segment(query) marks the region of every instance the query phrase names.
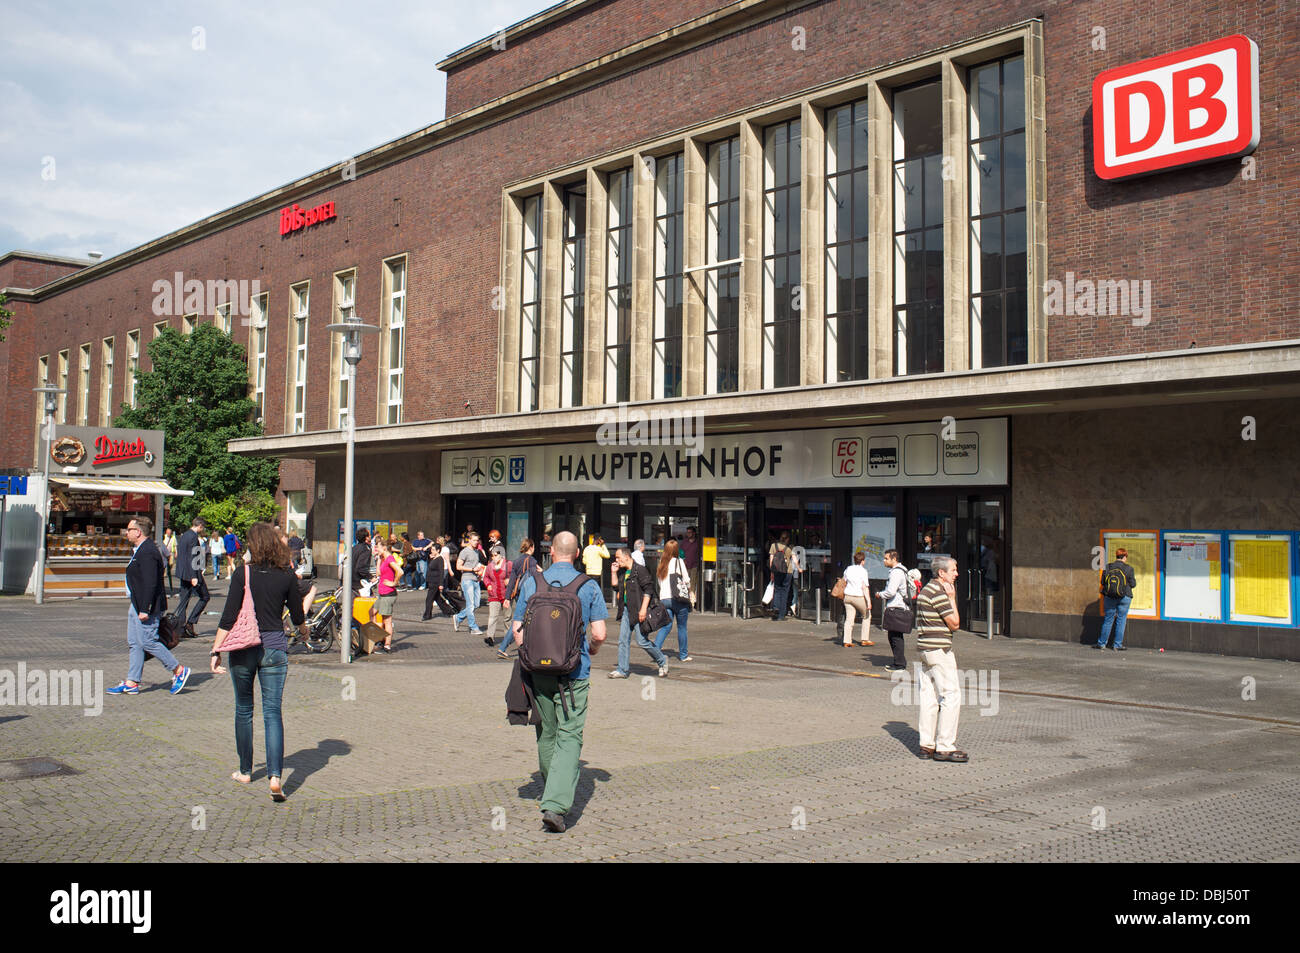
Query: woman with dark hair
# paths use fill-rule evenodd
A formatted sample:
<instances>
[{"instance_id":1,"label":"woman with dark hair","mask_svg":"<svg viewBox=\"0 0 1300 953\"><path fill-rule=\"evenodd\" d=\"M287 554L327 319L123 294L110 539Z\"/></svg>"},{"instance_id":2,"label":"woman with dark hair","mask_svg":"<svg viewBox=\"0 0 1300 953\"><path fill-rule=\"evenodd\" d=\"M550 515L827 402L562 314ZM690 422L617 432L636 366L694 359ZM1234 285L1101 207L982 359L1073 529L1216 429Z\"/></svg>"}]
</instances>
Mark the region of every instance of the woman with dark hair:
<instances>
[{"instance_id":1,"label":"woman with dark hair","mask_svg":"<svg viewBox=\"0 0 1300 953\"><path fill-rule=\"evenodd\" d=\"M679 557L679 543L674 539L669 539L665 542L656 573L656 577L661 601L669 613L669 622L660 629L656 636L655 645L661 651L676 619L677 626L678 652L679 661L690 661L687 638L687 620L696 594L690 590L689 574L684 560Z\"/></svg>"},{"instance_id":2,"label":"woman with dark hair","mask_svg":"<svg viewBox=\"0 0 1300 953\"><path fill-rule=\"evenodd\" d=\"M305 629L305 618L296 578L290 569L288 548L273 525L254 522L247 535L248 562L231 577L228 596L210 657L210 669L215 675L227 672L220 664L221 644L239 616L247 589L251 598L262 643L229 652L230 673L235 693L235 738L240 767L231 776L237 783L250 784L253 764L253 686L255 678L261 687L270 796L277 803L286 799L281 785L284 747L281 701L288 670L288 642L282 621L286 606L294 624Z\"/></svg>"}]
</instances>

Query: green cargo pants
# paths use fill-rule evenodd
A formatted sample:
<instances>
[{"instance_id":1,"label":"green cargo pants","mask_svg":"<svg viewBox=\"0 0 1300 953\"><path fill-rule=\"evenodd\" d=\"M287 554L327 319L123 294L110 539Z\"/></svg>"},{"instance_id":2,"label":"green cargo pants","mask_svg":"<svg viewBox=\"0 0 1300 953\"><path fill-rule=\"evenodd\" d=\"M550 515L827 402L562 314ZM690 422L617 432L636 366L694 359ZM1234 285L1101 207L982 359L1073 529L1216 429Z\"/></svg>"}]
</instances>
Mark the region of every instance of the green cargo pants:
<instances>
[{"instance_id":1,"label":"green cargo pants","mask_svg":"<svg viewBox=\"0 0 1300 953\"><path fill-rule=\"evenodd\" d=\"M542 722L537 728L539 766L546 784L540 810L566 814L572 806L579 777L580 756L587 710L589 679L572 680L564 693L564 704L560 698L560 680L557 676L534 673L532 678Z\"/></svg>"}]
</instances>

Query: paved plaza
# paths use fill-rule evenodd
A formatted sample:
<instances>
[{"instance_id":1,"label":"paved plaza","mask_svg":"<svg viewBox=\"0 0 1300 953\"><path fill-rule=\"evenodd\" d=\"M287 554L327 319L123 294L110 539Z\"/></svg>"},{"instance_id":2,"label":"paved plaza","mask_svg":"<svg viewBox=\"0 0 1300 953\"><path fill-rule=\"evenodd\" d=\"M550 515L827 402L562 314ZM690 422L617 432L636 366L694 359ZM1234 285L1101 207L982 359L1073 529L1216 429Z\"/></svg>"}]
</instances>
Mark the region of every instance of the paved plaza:
<instances>
[{"instance_id":1,"label":"paved plaza","mask_svg":"<svg viewBox=\"0 0 1300 953\"><path fill-rule=\"evenodd\" d=\"M274 805L267 797L260 714L255 715L255 784L236 786L231 684L206 672L215 614L201 622L202 639L183 642L177 655L196 672L181 695L170 696L163 666L148 661L140 696L101 698L102 714L87 716L81 706L0 706L0 861L342 860L1091 861L1258 862L1300 860L1300 692L1293 663L1134 649L1122 654L1047 641L957 636L957 658L968 679L957 744L972 755L967 765L920 760L911 678L890 682L883 634L874 648L839 648L831 625L692 616L689 663L672 662L669 678L659 679L644 652L633 646L633 678L610 681L617 628L594 662L581 782L568 834L540 831L534 733L506 723L503 694L510 667L467 631L453 632L449 618L419 623L423 593L399 596L395 652L343 666L336 656L294 656L284 698L288 802ZM15 597L0 599L0 671L100 670L107 688L126 674L125 600L71 600L43 605ZM24 777L51 760L63 766L56 773ZM224 604L224 582L210 607Z\"/></svg>"}]
</instances>

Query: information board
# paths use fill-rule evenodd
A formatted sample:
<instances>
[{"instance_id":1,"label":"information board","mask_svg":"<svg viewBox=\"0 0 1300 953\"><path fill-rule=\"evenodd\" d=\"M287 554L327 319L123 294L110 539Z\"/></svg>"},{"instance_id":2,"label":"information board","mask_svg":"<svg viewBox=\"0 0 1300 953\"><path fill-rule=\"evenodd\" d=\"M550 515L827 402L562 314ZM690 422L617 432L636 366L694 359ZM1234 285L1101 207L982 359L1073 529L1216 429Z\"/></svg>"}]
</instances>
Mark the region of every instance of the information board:
<instances>
[{"instance_id":1,"label":"information board","mask_svg":"<svg viewBox=\"0 0 1300 953\"><path fill-rule=\"evenodd\" d=\"M883 564L883 554L887 550L895 547L895 518L892 514L887 516L855 516L852 520L853 543L850 557L859 550L865 553L864 565L871 579L887 579L889 572Z\"/></svg>"},{"instance_id":2,"label":"information board","mask_svg":"<svg viewBox=\"0 0 1300 953\"><path fill-rule=\"evenodd\" d=\"M1158 592L1159 571L1157 560L1157 530L1103 530L1101 536L1104 555L1103 566L1115 560L1116 549L1123 548L1128 551L1128 564L1134 571L1137 583L1128 613L1128 617L1159 619ZM1099 610L1104 614L1104 602L1099 595Z\"/></svg>"},{"instance_id":3,"label":"information board","mask_svg":"<svg viewBox=\"0 0 1300 953\"><path fill-rule=\"evenodd\" d=\"M1228 533L1229 622L1286 626L1295 624L1291 562L1292 538L1290 533L1255 534L1247 533Z\"/></svg>"},{"instance_id":4,"label":"information board","mask_svg":"<svg viewBox=\"0 0 1300 953\"><path fill-rule=\"evenodd\" d=\"M1223 613L1221 534L1217 532L1163 532L1162 537L1163 597L1162 612L1164 619L1222 621Z\"/></svg>"}]
</instances>

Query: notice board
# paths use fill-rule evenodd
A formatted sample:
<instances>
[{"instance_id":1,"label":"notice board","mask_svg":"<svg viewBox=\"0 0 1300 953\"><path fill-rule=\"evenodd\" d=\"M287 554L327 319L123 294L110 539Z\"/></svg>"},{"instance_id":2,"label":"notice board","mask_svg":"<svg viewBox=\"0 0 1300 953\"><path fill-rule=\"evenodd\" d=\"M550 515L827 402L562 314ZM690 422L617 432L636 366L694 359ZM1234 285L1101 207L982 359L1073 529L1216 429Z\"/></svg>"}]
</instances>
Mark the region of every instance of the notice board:
<instances>
[{"instance_id":1,"label":"notice board","mask_svg":"<svg viewBox=\"0 0 1300 953\"><path fill-rule=\"evenodd\" d=\"M1295 624L1294 589L1292 577L1292 533L1228 533L1229 621L1235 623L1290 626Z\"/></svg>"},{"instance_id":2,"label":"notice board","mask_svg":"<svg viewBox=\"0 0 1300 953\"><path fill-rule=\"evenodd\" d=\"M1134 530L1108 529L1101 532L1101 543L1104 554L1103 567L1115 560L1116 549L1123 548L1128 551L1128 564L1134 571L1137 582L1128 614L1130 618L1159 618L1159 567L1157 559L1157 546L1158 532L1154 530ZM1099 595L1099 611L1104 614L1104 601ZM1100 585L1100 571L1097 579Z\"/></svg>"},{"instance_id":3,"label":"notice board","mask_svg":"<svg viewBox=\"0 0 1300 953\"><path fill-rule=\"evenodd\" d=\"M1222 532L1183 532L1167 531L1162 533L1162 613L1164 619L1220 622L1223 618L1223 593Z\"/></svg>"}]
</instances>

